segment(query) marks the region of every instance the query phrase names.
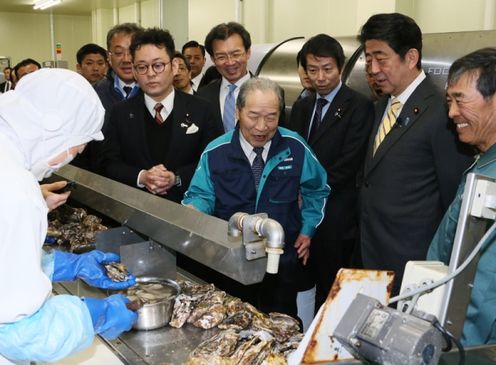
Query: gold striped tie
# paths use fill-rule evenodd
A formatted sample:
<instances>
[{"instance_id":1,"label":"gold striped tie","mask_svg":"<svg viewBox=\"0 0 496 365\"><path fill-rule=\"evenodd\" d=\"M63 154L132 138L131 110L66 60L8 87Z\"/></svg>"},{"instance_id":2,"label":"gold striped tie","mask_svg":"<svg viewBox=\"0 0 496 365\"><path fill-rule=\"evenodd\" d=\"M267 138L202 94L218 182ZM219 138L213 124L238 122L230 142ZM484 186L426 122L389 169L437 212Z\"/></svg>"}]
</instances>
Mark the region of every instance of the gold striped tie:
<instances>
[{"instance_id":1,"label":"gold striped tie","mask_svg":"<svg viewBox=\"0 0 496 365\"><path fill-rule=\"evenodd\" d=\"M383 119L380 126L377 132L374 143L374 149L373 153L375 154L379 146L383 141L386 136L390 131L396 122L398 111L401 106L402 105L400 101L393 97L390 107L386 115Z\"/></svg>"}]
</instances>

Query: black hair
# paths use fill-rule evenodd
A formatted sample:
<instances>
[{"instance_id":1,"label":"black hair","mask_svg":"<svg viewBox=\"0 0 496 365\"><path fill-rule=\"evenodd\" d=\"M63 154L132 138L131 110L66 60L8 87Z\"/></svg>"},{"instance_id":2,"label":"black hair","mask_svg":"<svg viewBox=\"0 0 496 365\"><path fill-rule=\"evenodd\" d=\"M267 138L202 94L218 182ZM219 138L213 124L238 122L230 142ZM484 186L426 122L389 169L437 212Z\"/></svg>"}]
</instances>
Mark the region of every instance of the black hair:
<instances>
[{"instance_id":1,"label":"black hair","mask_svg":"<svg viewBox=\"0 0 496 365\"><path fill-rule=\"evenodd\" d=\"M143 31L143 28L135 23L124 23L113 26L109 31L108 30L106 41L107 45L107 49L110 50L110 47L111 41L114 35L121 33L127 34L131 36L140 31Z\"/></svg>"},{"instance_id":2,"label":"black hair","mask_svg":"<svg viewBox=\"0 0 496 365\"><path fill-rule=\"evenodd\" d=\"M181 53L179 52L175 52L173 56L173 60L175 58L179 58L183 60L185 64L188 71L191 71L191 66L189 62L185 56Z\"/></svg>"},{"instance_id":3,"label":"black hair","mask_svg":"<svg viewBox=\"0 0 496 365\"><path fill-rule=\"evenodd\" d=\"M18 74L17 72L19 68L24 67L28 65L33 64L37 66L39 70L40 68L41 70L41 64L36 61L36 60L30 58L26 58L28 59L25 59L16 64L13 70L17 79Z\"/></svg>"},{"instance_id":4,"label":"black hair","mask_svg":"<svg viewBox=\"0 0 496 365\"><path fill-rule=\"evenodd\" d=\"M306 71L307 65L307 55L313 54L316 57L331 57L335 59L339 71L341 72L342 68L344 64L345 58L343 49L341 45L337 40L330 36L326 34L318 34L318 35L311 37L303 46L301 50L297 53L297 59Z\"/></svg>"},{"instance_id":5,"label":"black hair","mask_svg":"<svg viewBox=\"0 0 496 365\"><path fill-rule=\"evenodd\" d=\"M130 50L133 60L135 55L136 50L140 48L143 45L149 44L154 45L159 48L164 48L170 59L172 60L175 52L175 46L173 38L169 31L155 27L153 28L149 28L142 31L136 33L133 38L131 43Z\"/></svg>"},{"instance_id":6,"label":"black hair","mask_svg":"<svg viewBox=\"0 0 496 365\"><path fill-rule=\"evenodd\" d=\"M420 55L416 67L421 70L422 46L422 34L420 29L413 19L405 15L398 13L384 13L371 16L362 27L358 39L364 47L366 40L378 40L386 42L400 57L403 61L407 52L411 49L416 49Z\"/></svg>"},{"instance_id":7,"label":"black hair","mask_svg":"<svg viewBox=\"0 0 496 365\"><path fill-rule=\"evenodd\" d=\"M240 24L236 22L231 22L227 23L223 23L219 24L210 30L205 39L205 47L208 53L213 57L213 42L216 40L225 40L234 34L238 34L242 39L245 50L248 51L251 46L251 39L250 35L246 29Z\"/></svg>"},{"instance_id":8,"label":"black hair","mask_svg":"<svg viewBox=\"0 0 496 365\"><path fill-rule=\"evenodd\" d=\"M480 94L486 99L492 97L496 92L496 48L492 47L488 47L470 53L454 61L449 70L447 82L448 86L459 80L462 75L468 73L477 78L476 87Z\"/></svg>"},{"instance_id":9,"label":"black hair","mask_svg":"<svg viewBox=\"0 0 496 365\"><path fill-rule=\"evenodd\" d=\"M202 54L205 58L205 47L194 40L191 40L184 44L182 48L182 54L184 54L185 50L188 48L200 48Z\"/></svg>"},{"instance_id":10,"label":"black hair","mask_svg":"<svg viewBox=\"0 0 496 365\"><path fill-rule=\"evenodd\" d=\"M89 54L100 54L105 60L107 59L107 55L106 50L102 47L96 44L93 43L89 43L84 45L77 51L76 57L77 61L78 64L82 64L83 61L85 57Z\"/></svg>"}]
</instances>

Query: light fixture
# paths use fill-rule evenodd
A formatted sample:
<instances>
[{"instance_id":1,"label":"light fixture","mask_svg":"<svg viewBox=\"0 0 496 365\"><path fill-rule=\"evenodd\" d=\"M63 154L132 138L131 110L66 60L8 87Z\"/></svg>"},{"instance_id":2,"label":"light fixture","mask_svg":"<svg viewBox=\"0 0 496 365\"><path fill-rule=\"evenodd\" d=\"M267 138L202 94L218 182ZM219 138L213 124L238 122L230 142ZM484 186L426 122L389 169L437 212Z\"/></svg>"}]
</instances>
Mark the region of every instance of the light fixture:
<instances>
[{"instance_id":1,"label":"light fixture","mask_svg":"<svg viewBox=\"0 0 496 365\"><path fill-rule=\"evenodd\" d=\"M37 0L33 5L33 9L38 10L43 10L53 6L61 3L63 1L61 0Z\"/></svg>"}]
</instances>

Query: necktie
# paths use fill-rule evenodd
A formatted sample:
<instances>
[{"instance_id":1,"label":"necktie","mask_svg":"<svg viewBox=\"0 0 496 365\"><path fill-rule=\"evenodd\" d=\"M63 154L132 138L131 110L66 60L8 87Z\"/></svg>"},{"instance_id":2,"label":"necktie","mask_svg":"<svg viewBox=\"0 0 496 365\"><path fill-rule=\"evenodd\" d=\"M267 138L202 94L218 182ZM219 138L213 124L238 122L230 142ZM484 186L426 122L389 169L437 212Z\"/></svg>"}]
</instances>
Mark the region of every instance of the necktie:
<instances>
[{"instance_id":1,"label":"necktie","mask_svg":"<svg viewBox=\"0 0 496 365\"><path fill-rule=\"evenodd\" d=\"M390 107L388 111L382 121L378 129L374 142L374 148L373 152L375 154L379 146L383 141L388 133L389 133L396 122L398 114L399 109L402 105L400 101L393 97Z\"/></svg>"},{"instance_id":2,"label":"necktie","mask_svg":"<svg viewBox=\"0 0 496 365\"><path fill-rule=\"evenodd\" d=\"M155 113L155 117L154 115L155 122L159 125L161 125L163 122L164 121L161 114L161 110L162 110L164 106L160 103L157 103L154 107Z\"/></svg>"},{"instance_id":3,"label":"necktie","mask_svg":"<svg viewBox=\"0 0 496 365\"><path fill-rule=\"evenodd\" d=\"M229 91L225 99L224 108L223 119L224 129L226 133L234 128L235 124L235 101L234 92L237 86L234 84L229 84Z\"/></svg>"},{"instance_id":4,"label":"necktie","mask_svg":"<svg viewBox=\"0 0 496 365\"><path fill-rule=\"evenodd\" d=\"M255 184L256 189L258 190L259 183L261 178L262 172L264 168L264 161L262 155L262 153L264 149L263 147L254 147L253 150L255 152L256 156L252 164L251 168L254 176Z\"/></svg>"},{"instance_id":5,"label":"necktie","mask_svg":"<svg viewBox=\"0 0 496 365\"><path fill-rule=\"evenodd\" d=\"M129 98L128 97L132 89L132 87L128 86L124 86L123 89L126 95L125 98Z\"/></svg>"},{"instance_id":6,"label":"necktie","mask_svg":"<svg viewBox=\"0 0 496 365\"><path fill-rule=\"evenodd\" d=\"M314 136L320 125L322 120L322 113L324 106L329 102L324 98L318 98L316 107L310 131L308 140L310 141L313 136Z\"/></svg>"}]
</instances>

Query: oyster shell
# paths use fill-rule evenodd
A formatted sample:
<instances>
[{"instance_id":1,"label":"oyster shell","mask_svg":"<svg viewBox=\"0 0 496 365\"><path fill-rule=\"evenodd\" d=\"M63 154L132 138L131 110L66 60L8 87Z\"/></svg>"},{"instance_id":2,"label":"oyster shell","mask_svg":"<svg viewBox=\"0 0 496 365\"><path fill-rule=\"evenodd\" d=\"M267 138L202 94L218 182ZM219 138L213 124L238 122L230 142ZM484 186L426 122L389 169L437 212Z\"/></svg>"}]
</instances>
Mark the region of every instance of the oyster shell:
<instances>
[{"instance_id":1,"label":"oyster shell","mask_svg":"<svg viewBox=\"0 0 496 365\"><path fill-rule=\"evenodd\" d=\"M111 278L112 281L116 282L120 282L127 281L130 277L129 278L129 273L125 265L119 262L113 262L104 265L107 271L107 275Z\"/></svg>"},{"instance_id":2,"label":"oyster shell","mask_svg":"<svg viewBox=\"0 0 496 365\"><path fill-rule=\"evenodd\" d=\"M235 351L239 336L235 330L226 330L201 343L196 349L191 352L185 364L186 365L216 364L223 365L235 365L234 361L228 357Z\"/></svg>"},{"instance_id":3,"label":"oyster shell","mask_svg":"<svg viewBox=\"0 0 496 365\"><path fill-rule=\"evenodd\" d=\"M192 296L184 294L180 294L175 298L175 302L172 315L170 320L169 325L176 328L181 328L190 316L192 311L194 307L195 300Z\"/></svg>"},{"instance_id":4,"label":"oyster shell","mask_svg":"<svg viewBox=\"0 0 496 365\"><path fill-rule=\"evenodd\" d=\"M240 310L240 311L226 317L221 323L217 324L220 329L225 329L232 328L238 330L242 330L247 328L251 325L253 314L245 310ZM229 312L229 310L226 311Z\"/></svg>"},{"instance_id":5,"label":"oyster shell","mask_svg":"<svg viewBox=\"0 0 496 365\"><path fill-rule=\"evenodd\" d=\"M239 335L241 342L231 357L235 364L242 365L260 365L271 351L271 347L274 340L272 335L265 331L242 331Z\"/></svg>"},{"instance_id":6,"label":"oyster shell","mask_svg":"<svg viewBox=\"0 0 496 365\"><path fill-rule=\"evenodd\" d=\"M300 332L300 329L298 321L292 317L282 313L273 312L269 314L270 318L271 326L274 336L278 342L284 342L294 335Z\"/></svg>"},{"instance_id":7,"label":"oyster shell","mask_svg":"<svg viewBox=\"0 0 496 365\"><path fill-rule=\"evenodd\" d=\"M214 290L207 293L199 302L191 314L187 321L197 327L208 329L213 328L223 321L226 315L226 309L223 304L226 293L218 290Z\"/></svg>"}]
</instances>

